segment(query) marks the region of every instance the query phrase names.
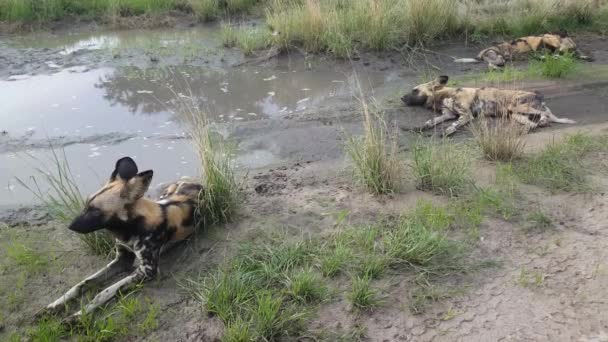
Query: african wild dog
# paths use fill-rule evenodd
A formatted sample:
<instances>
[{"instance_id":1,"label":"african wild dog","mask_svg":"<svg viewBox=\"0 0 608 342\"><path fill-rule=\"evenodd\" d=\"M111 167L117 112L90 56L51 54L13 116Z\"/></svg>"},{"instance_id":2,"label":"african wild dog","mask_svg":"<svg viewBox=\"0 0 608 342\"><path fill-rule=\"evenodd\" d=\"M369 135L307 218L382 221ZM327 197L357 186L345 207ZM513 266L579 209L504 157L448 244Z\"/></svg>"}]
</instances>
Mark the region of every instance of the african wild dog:
<instances>
[{"instance_id":1,"label":"african wild dog","mask_svg":"<svg viewBox=\"0 0 608 342\"><path fill-rule=\"evenodd\" d=\"M516 59L524 57L534 52L547 51L554 53L572 53L578 58L584 60L591 60L590 56L585 56L578 50L576 45L573 40L564 33L558 34L546 34L539 36L529 36L520 38L509 42L505 42L482 50L475 59L469 58L455 59L455 62L464 63L474 63L484 61L488 63L489 68L494 69L498 69L504 67L507 62Z\"/></svg>"},{"instance_id":2,"label":"african wild dog","mask_svg":"<svg viewBox=\"0 0 608 342\"><path fill-rule=\"evenodd\" d=\"M550 122L563 123L576 123L569 119L557 118L546 105L541 94L533 92L492 88L459 88L447 87L448 76L440 76L433 81L416 86L410 93L402 97L402 101L408 106L422 106L442 113L442 114L426 122L422 129L429 129L445 121L458 119L444 131L444 135L451 135L459 128L469 123L476 116L489 116L508 117L524 125L529 129L545 126Z\"/></svg>"},{"instance_id":3,"label":"african wild dog","mask_svg":"<svg viewBox=\"0 0 608 342\"><path fill-rule=\"evenodd\" d=\"M105 228L116 238L116 258L106 266L77 284L62 296L39 313L55 313L65 308L67 302L79 296L84 290L92 285L98 285L113 276L125 271L133 271L128 275L100 292L80 311L71 316L69 320L76 320L84 313L88 313L112 299L118 292L143 281L153 278L157 273L161 248L169 242L183 240L189 237L194 231L195 210L202 186L191 180L183 179L168 186L158 202L143 197L150 185L153 175L153 170L139 172L136 164L129 156L118 160L108 182L99 190L88 198L83 212L70 223L69 229L79 233L86 234ZM140 264L133 270L135 258Z\"/></svg>"}]
</instances>

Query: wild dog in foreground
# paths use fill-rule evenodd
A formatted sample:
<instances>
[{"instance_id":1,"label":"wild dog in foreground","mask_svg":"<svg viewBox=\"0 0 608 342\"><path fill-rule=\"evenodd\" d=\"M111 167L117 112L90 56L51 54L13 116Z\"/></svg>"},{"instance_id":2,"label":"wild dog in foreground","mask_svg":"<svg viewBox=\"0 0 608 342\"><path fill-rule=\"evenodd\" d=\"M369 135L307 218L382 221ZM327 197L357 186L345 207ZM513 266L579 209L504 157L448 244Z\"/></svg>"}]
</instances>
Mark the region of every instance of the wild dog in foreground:
<instances>
[{"instance_id":1,"label":"wild dog in foreground","mask_svg":"<svg viewBox=\"0 0 608 342\"><path fill-rule=\"evenodd\" d=\"M182 179L168 186L158 202L143 197L150 185L153 175L153 170L139 172L136 164L129 156L118 160L108 182L99 190L88 198L82 214L74 219L68 229L84 234L90 233L105 228L116 237L116 258L105 267L78 283L62 296L42 310L39 315L49 313L57 313L66 307L67 302L77 297L87 288L93 285L99 285L117 274L127 271L131 273L99 293L81 310L72 315L67 321L76 320L112 299L117 293L141 282L152 279L157 274L161 247L171 241L185 240L193 233L195 210L202 186L194 181ZM134 269L135 258L140 262Z\"/></svg>"},{"instance_id":2,"label":"wild dog in foreground","mask_svg":"<svg viewBox=\"0 0 608 342\"><path fill-rule=\"evenodd\" d=\"M505 117L510 118L530 129L545 126L552 122L569 124L576 123L572 120L563 118L557 118L546 105L541 94L533 92L492 88L460 88L446 87L448 76L440 76L433 81L415 86L411 92L400 99L408 106L422 106L441 113L441 115L427 121L421 129L429 129L447 120L457 120L444 131L444 135L451 135L459 128L469 123L474 118L479 116L492 117Z\"/></svg>"},{"instance_id":3,"label":"wild dog in foreground","mask_svg":"<svg viewBox=\"0 0 608 342\"><path fill-rule=\"evenodd\" d=\"M482 50L475 59L469 58L454 59L458 63L476 63L482 61L487 62L490 69L498 69L503 67L509 61L520 58L525 58L531 53L536 52L547 51L560 54L571 53L579 59L591 61L591 57L584 55L578 50L576 45L573 40L564 33L560 34L546 34L539 36L529 36L516 39L510 42L505 42Z\"/></svg>"}]
</instances>

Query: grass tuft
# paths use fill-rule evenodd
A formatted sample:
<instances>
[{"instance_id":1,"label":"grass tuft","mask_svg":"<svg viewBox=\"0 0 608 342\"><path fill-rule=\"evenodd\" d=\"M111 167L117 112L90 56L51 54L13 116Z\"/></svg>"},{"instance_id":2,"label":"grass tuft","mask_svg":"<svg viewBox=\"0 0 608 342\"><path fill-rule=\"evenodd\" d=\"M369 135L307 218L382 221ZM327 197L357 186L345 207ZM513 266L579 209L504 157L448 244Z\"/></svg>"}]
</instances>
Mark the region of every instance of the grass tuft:
<instances>
[{"instance_id":1,"label":"grass tuft","mask_svg":"<svg viewBox=\"0 0 608 342\"><path fill-rule=\"evenodd\" d=\"M352 279L351 283L352 283L350 292L347 295L347 297L353 306L358 309L372 309L380 304L380 300L379 296L378 291L371 287L371 279L367 277L359 277L357 276Z\"/></svg>"},{"instance_id":2,"label":"grass tuft","mask_svg":"<svg viewBox=\"0 0 608 342\"><path fill-rule=\"evenodd\" d=\"M28 247L23 244L13 241L6 247L6 254L10 260L17 265L25 268L28 273L34 273L42 270L48 266L49 260L43 255L37 252L33 249Z\"/></svg>"},{"instance_id":3,"label":"grass tuft","mask_svg":"<svg viewBox=\"0 0 608 342\"><path fill-rule=\"evenodd\" d=\"M456 144L446 140L423 143L419 142L414 146L413 155L414 162L413 169L417 183L417 187L422 190L427 190L439 194L454 196L462 192L471 182L470 173L471 157L467 146L463 144Z\"/></svg>"},{"instance_id":4,"label":"grass tuft","mask_svg":"<svg viewBox=\"0 0 608 342\"><path fill-rule=\"evenodd\" d=\"M535 60L530 63L530 73L534 75L538 75L551 78L562 78L571 74L576 70L577 64L577 58L572 54L566 54L560 55L547 53L541 56L539 60Z\"/></svg>"},{"instance_id":5,"label":"grass tuft","mask_svg":"<svg viewBox=\"0 0 608 342\"><path fill-rule=\"evenodd\" d=\"M388 128L381 114L372 112L365 100L361 99L361 108L364 120L363 124L364 132L362 137L347 136L346 145L346 152L354 164L355 179L369 191L375 194L384 194L393 192L398 189L401 170L400 163L397 154L398 150L397 145L397 136L396 132L391 133Z\"/></svg>"},{"instance_id":6,"label":"grass tuft","mask_svg":"<svg viewBox=\"0 0 608 342\"><path fill-rule=\"evenodd\" d=\"M348 261L352 259L353 255L352 249L348 247L343 244L338 242L333 249L330 249L326 252L320 257L319 266L322 274L326 277L333 277L339 274L344 271Z\"/></svg>"},{"instance_id":7,"label":"grass tuft","mask_svg":"<svg viewBox=\"0 0 608 342\"><path fill-rule=\"evenodd\" d=\"M541 231L547 230L553 226L553 222L551 218L545 214L542 210L538 209L533 211L528 215L527 220L531 224L531 228L537 229Z\"/></svg>"},{"instance_id":8,"label":"grass tuft","mask_svg":"<svg viewBox=\"0 0 608 342\"><path fill-rule=\"evenodd\" d=\"M252 28L254 29L245 29L241 28L235 32L236 46L241 49L245 56L252 56L256 51L264 49L270 46L272 39L271 32L266 29Z\"/></svg>"},{"instance_id":9,"label":"grass tuft","mask_svg":"<svg viewBox=\"0 0 608 342\"><path fill-rule=\"evenodd\" d=\"M65 151L62 150L61 154L55 149L51 148L51 157L47 160L29 156L36 165L39 165L34 168L39 177L48 188L46 191L42 190L41 183L37 177L31 176L31 185L24 180L16 178L20 185L33 194L43 205L52 217L65 223L69 223L84 210L85 200L80 190L70 167ZM104 231L97 231L89 234L78 234L78 238L82 241L86 248L94 254L107 257L113 252L115 243L111 235Z\"/></svg>"},{"instance_id":10,"label":"grass tuft","mask_svg":"<svg viewBox=\"0 0 608 342\"><path fill-rule=\"evenodd\" d=\"M285 280L285 286L287 289L287 295L295 301L303 303L310 303L320 301L325 297L326 289L323 284L323 282L317 274L310 269L306 270L300 271L293 274Z\"/></svg>"},{"instance_id":11,"label":"grass tuft","mask_svg":"<svg viewBox=\"0 0 608 342\"><path fill-rule=\"evenodd\" d=\"M587 171L583 163L583 159L589 152L605 149L605 139L601 138L594 138L590 136L580 133L571 135L561 142L551 144L538 153L535 154L516 164L516 172L520 179L525 183L545 187L552 191L583 192L591 190L587 177Z\"/></svg>"},{"instance_id":12,"label":"grass tuft","mask_svg":"<svg viewBox=\"0 0 608 342\"><path fill-rule=\"evenodd\" d=\"M497 119L495 123L488 120L481 120L471 125L471 130L477 144L481 150L485 158L491 161L498 161L509 162L522 157L525 144L525 136L528 129L524 126L507 119Z\"/></svg>"},{"instance_id":13,"label":"grass tuft","mask_svg":"<svg viewBox=\"0 0 608 342\"><path fill-rule=\"evenodd\" d=\"M175 93L174 95L180 106L180 110L185 120L189 134L196 150L199 159L203 189L199 196L199 207L196 213L202 227L214 224L219 224L231 221L239 208L242 198L241 186L237 181L235 159L233 151L223 137L213 131L206 112L200 109L193 97Z\"/></svg>"}]
</instances>

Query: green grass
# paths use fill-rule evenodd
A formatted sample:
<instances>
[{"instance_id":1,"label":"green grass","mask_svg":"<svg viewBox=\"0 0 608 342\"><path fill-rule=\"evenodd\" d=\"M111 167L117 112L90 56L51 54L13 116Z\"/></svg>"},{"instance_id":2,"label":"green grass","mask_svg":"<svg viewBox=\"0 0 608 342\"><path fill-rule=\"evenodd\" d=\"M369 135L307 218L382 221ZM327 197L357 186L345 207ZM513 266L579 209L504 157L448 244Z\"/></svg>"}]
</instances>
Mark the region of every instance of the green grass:
<instances>
[{"instance_id":1,"label":"green grass","mask_svg":"<svg viewBox=\"0 0 608 342\"><path fill-rule=\"evenodd\" d=\"M468 252L467 246L449 237L451 230L457 228L454 223L462 221L459 212L448 206L439 206L421 200L414 210L397 219L384 219L373 225L340 227L331 234L313 239L292 237L285 234L262 236L255 242L242 243L232 256L214 270L198 279L190 281L188 287L207 313L214 315L224 323L224 341L262 340L291 340L303 334L304 327L315 311L330 295L343 297L359 310L367 310L381 305L379 291L373 282L388 275L408 274L427 277L429 284L434 281L463 275L475 269L465 259Z\"/></svg>"},{"instance_id":2,"label":"green grass","mask_svg":"<svg viewBox=\"0 0 608 342\"><path fill-rule=\"evenodd\" d=\"M450 290L442 286L434 284L424 275L417 276L417 278L408 294L409 299L408 306L410 310L413 314L420 314L426 311L433 303L453 297L458 291L454 289Z\"/></svg>"},{"instance_id":3,"label":"green grass","mask_svg":"<svg viewBox=\"0 0 608 342\"><path fill-rule=\"evenodd\" d=\"M239 29L229 24L222 24L221 27L220 36L223 45L228 48L234 47L237 45Z\"/></svg>"},{"instance_id":4,"label":"green grass","mask_svg":"<svg viewBox=\"0 0 608 342\"><path fill-rule=\"evenodd\" d=\"M241 28L235 32L235 45L247 56L252 56L256 51L264 49L270 46L272 39L271 33L268 29L262 28L245 29ZM227 41L224 41L224 45L226 45Z\"/></svg>"},{"instance_id":5,"label":"green grass","mask_svg":"<svg viewBox=\"0 0 608 342\"><path fill-rule=\"evenodd\" d=\"M71 169L69 161L64 150L59 153L56 149L50 148L51 156L46 160L30 156L29 157L34 165L37 176L32 176L29 183L21 178L16 178L20 185L34 195L38 199L53 218L68 224L76 217L82 213L85 203L85 199L81 192ZM104 231L99 231L88 234L79 234L78 237L89 251L96 255L108 257L114 251L114 240L110 234ZM44 186L48 186L48 190L43 190Z\"/></svg>"},{"instance_id":6,"label":"green grass","mask_svg":"<svg viewBox=\"0 0 608 342\"><path fill-rule=\"evenodd\" d=\"M527 288L539 288L543 286L546 276L542 272L538 271L530 271L523 267L522 267L517 278L516 282L520 287Z\"/></svg>"},{"instance_id":7,"label":"green grass","mask_svg":"<svg viewBox=\"0 0 608 342\"><path fill-rule=\"evenodd\" d=\"M478 41L500 36L512 38L546 32L588 30L605 33L608 28L604 20L608 15L605 4L599 9L594 8L589 1L574 1L553 0L533 2L527 1L506 2L502 1L467 1L433 0L424 1L410 0L357 0L297 1L269 0L266 18L267 24L280 33L280 37L273 43L280 48L287 50L294 46L299 46L309 52L327 52L338 57L350 57L358 50L390 50L418 44L427 44L435 40L447 37L473 37Z\"/></svg>"},{"instance_id":8,"label":"green grass","mask_svg":"<svg viewBox=\"0 0 608 342\"><path fill-rule=\"evenodd\" d=\"M445 255L449 254L449 250L453 248L444 232L411 219L403 218L399 222L394 229L387 233L384 239L384 243L387 254L395 262L424 266L428 265Z\"/></svg>"},{"instance_id":9,"label":"green grass","mask_svg":"<svg viewBox=\"0 0 608 342\"><path fill-rule=\"evenodd\" d=\"M571 54L558 55L548 54L544 54L539 59L531 61L529 68L530 68L529 72L534 75L544 76L550 78L563 78L575 72L577 67L577 61L575 56Z\"/></svg>"},{"instance_id":10,"label":"green grass","mask_svg":"<svg viewBox=\"0 0 608 342\"><path fill-rule=\"evenodd\" d=\"M189 3L193 11L199 20L205 22L214 20L221 15L221 9L219 5L219 0L190 0Z\"/></svg>"},{"instance_id":11,"label":"green grass","mask_svg":"<svg viewBox=\"0 0 608 342\"><path fill-rule=\"evenodd\" d=\"M46 23L56 20L75 17L87 19L92 19L105 21L111 18L156 14L167 14L171 11L180 11L194 15L203 21L213 20L221 16L235 16L249 13L252 9L262 1L258 0L125 0L46 0L42 1L32 0L0 0L0 21L34 23Z\"/></svg>"},{"instance_id":12,"label":"green grass","mask_svg":"<svg viewBox=\"0 0 608 342\"><path fill-rule=\"evenodd\" d=\"M542 211L542 210L538 209L533 211L528 215L527 220L529 223L531 228L543 231L550 229L553 225L553 220L548 216Z\"/></svg>"},{"instance_id":13,"label":"green grass","mask_svg":"<svg viewBox=\"0 0 608 342\"><path fill-rule=\"evenodd\" d=\"M344 271L346 266L353 256L352 249L343 245L338 242L334 247L330 249L321 256L319 261L320 269L323 275L327 277L331 277L335 276Z\"/></svg>"},{"instance_id":14,"label":"green grass","mask_svg":"<svg viewBox=\"0 0 608 342\"><path fill-rule=\"evenodd\" d=\"M358 272L358 276L371 279L379 279L385 273L387 268L389 264L390 259L386 256L381 254L371 253L363 256Z\"/></svg>"},{"instance_id":15,"label":"green grass","mask_svg":"<svg viewBox=\"0 0 608 342\"><path fill-rule=\"evenodd\" d=\"M469 149L466 145L454 143L445 139L440 141L418 142L413 149L413 172L419 189L450 196L455 196L464 191L471 183L471 173L470 169L472 161Z\"/></svg>"},{"instance_id":16,"label":"green grass","mask_svg":"<svg viewBox=\"0 0 608 342\"><path fill-rule=\"evenodd\" d=\"M591 191L592 189L587 177L589 171L585 166L582 159L590 152L606 149L606 137L593 137L579 133L566 137L563 141L550 144L542 150L515 164L515 172L523 182L544 187L552 191L579 192Z\"/></svg>"},{"instance_id":17,"label":"green grass","mask_svg":"<svg viewBox=\"0 0 608 342\"><path fill-rule=\"evenodd\" d=\"M372 309L380 304L380 300L378 291L373 288L370 283L371 279L367 277L354 277L351 282L351 289L347 296L348 299L355 308L360 309Z\"/></svg>"},{"instance_id":18,"label":"green grass","mask_svg":"<svg viewBox=\"0 0 608 342\"><path fill-rule=\"evenodd\" d=\"M326 295L326 289L321 278L311 269L294 272L294 273L290 276L285 279L286 294L292 299L304 303L313 303L322 300Z\"/></svg>"},{"instance_id":19,"label":"green grass","mask_svg":"<svg viewBox=\"0 0 608 342\"><path fill-rule=\"evenodd\" d=\"M12 240L6 247L6 255L11 262L18 266L22 267L27 273L35 273L45 269L49 266L49 261L46 256L23 244Z\"/></svg>"},{"instance_id":20,"label":"green grass","mask_svg":"<svg viewBox=\"0 0 608 342\"><path fill-rule=\"evenodd\" d=\"M401 175L401 168L400 161L397 154L398 150L397 145L397 134L390 131L381 113L373 112L365 101L361 100L361 109L363 116L363 126L364 132L362 137L352 136L347 136L345 147L347 154L351 160L354 167L354 172L355 180L373 194L384 194L393 192L398 189Z\"/></svg>"},{"instance_id":21,"label":"green grass","mask_svg":"<svg viewBox=\"0 0 608 342\"><path fill-rule=\"evenodd\" d=\"M485 158L491 161L498 161L509 162L518 159L522 157L525 145L525 136L527 132L527 128L523 125L511 122L509 119L498 119L493 122L483 119L471 125L471 131L479 148Z\"/></svg>"},{"instance_id":22,"label":"green grass","mask_svg":"<svg viewBox=\"0 0 608 342\"><path fill-rule=\"evenodd\" d=\"M184 98L175 93L173 93L180 106L179 111L186 125L199 160L200 176L204 190L200 192L199 201L200 205L196 213L199 226L204 227L214 224L219 224L231 221L234 217L243 199L241 185L237 180L234 150L221 135L215 133L209 120L206 112L200 109L192 97Z\"/></svg>"},{"instance_id":23,"label":"green grass","mask_svg":"<svg viewBox=\"0 0 608 342\"><path fill-rule=\"evenodd\" d=\"M224 332L222 339L223 342L247 342L255 340L255 336L253 334L252 323L243 321L241 317L239 317L235 320L227 323Z\"/></svg>"},{"instance_id":24,"label":"green grass","mask_svg":"<svg viewBox=\"0 0 608 342\"><path fill-rule=\"evenodd\" d=\"M115 305L107 307L95 314L87 314L82 317L79 324L70 329L61 323L60 318L52 317L44 318L26 332L27 340L35 341L56 342L65 340L92 341L100 342L131 339L135 337L148 334L158 328L159 306L148 300L146 305L140 302L140 299L134 296L134 291L130 294L120 297Z\"/></svg>"}]
</instances>

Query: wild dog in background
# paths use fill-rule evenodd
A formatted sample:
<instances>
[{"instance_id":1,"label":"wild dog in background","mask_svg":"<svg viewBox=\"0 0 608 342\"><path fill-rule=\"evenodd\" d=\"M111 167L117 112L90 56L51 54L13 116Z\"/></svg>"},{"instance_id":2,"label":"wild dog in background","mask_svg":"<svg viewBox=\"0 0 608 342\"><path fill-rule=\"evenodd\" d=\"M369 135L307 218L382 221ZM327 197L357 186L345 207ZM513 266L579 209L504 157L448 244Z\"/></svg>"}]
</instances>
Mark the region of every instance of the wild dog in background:
<instances>
[{"instance_id":1,"label":"wild dog in background","mask_svg":"<svg viewBox=\"0 0 608 342\"><path fill-rule=\"evenodd\" d=\"M573 40L564 33L559 34L546 34L539 36L529 36L516 39L510 42L505 42L482 50L475 59L469 58L454 59L457 63L476 63L482 61L486 61L490 69L498 69L503 67L507 62L515 59L527 57L531 53L535 52L548 51L552 53L571 53L578 58L584 60L592 60L589 56L584 55L578 50L576 45Z\"/></svg>"},{"instance_id":2,"label":"wild dog in background","mask_svg":"<svg viewBox=\"0 0 608 342\"><path fill-rule=\"evenodd\" d=\"M447 87L448 76L440 76L433 81L416 86L410 93L402 97L402 101L408 106L422 106L441 113L441 115L427 121L421 129L429 129L447 120L457 120L445 130L444 135L452 135L458 128L467 124L477 116L491 116L508 117L525 126L529 129L545 126L551 122L562 123L576 123L569 119L557 118L546 105L541 94L533 92L492 88L459 88Z\"/></svg>"},{"instance_id":3,"label":"wild dog in background","mask_svg":"<svg viewBox=\"0 0 608 342\"><path fill-rule=\"evenodd\" d=\"M116 238L116 257L106 266L77 284L39 313L55 313L65 308L67 302L79 296L84 290L92 285L99 285L104 281L124 271L132 271L130 274L100 292L80 311L71 316L69 320L77 320L82 314L90 312L112 299L117 293L143 281L153 279L158 271L161 248L169 242L183 240L189 237L194 231L194 217L199 194L203 189L201 185L192 180L184 179L171 184L165 190L160 201L153 201L143 197L150 185L153 175L153 170L139 172L136 164L129 156L118 160L108 182L99 190L88 198L83 212L70 223L69 229L79 233L86 234L105 228ZM133 270L135 258L140 264Z\"/></svg>"}]
</instances>

